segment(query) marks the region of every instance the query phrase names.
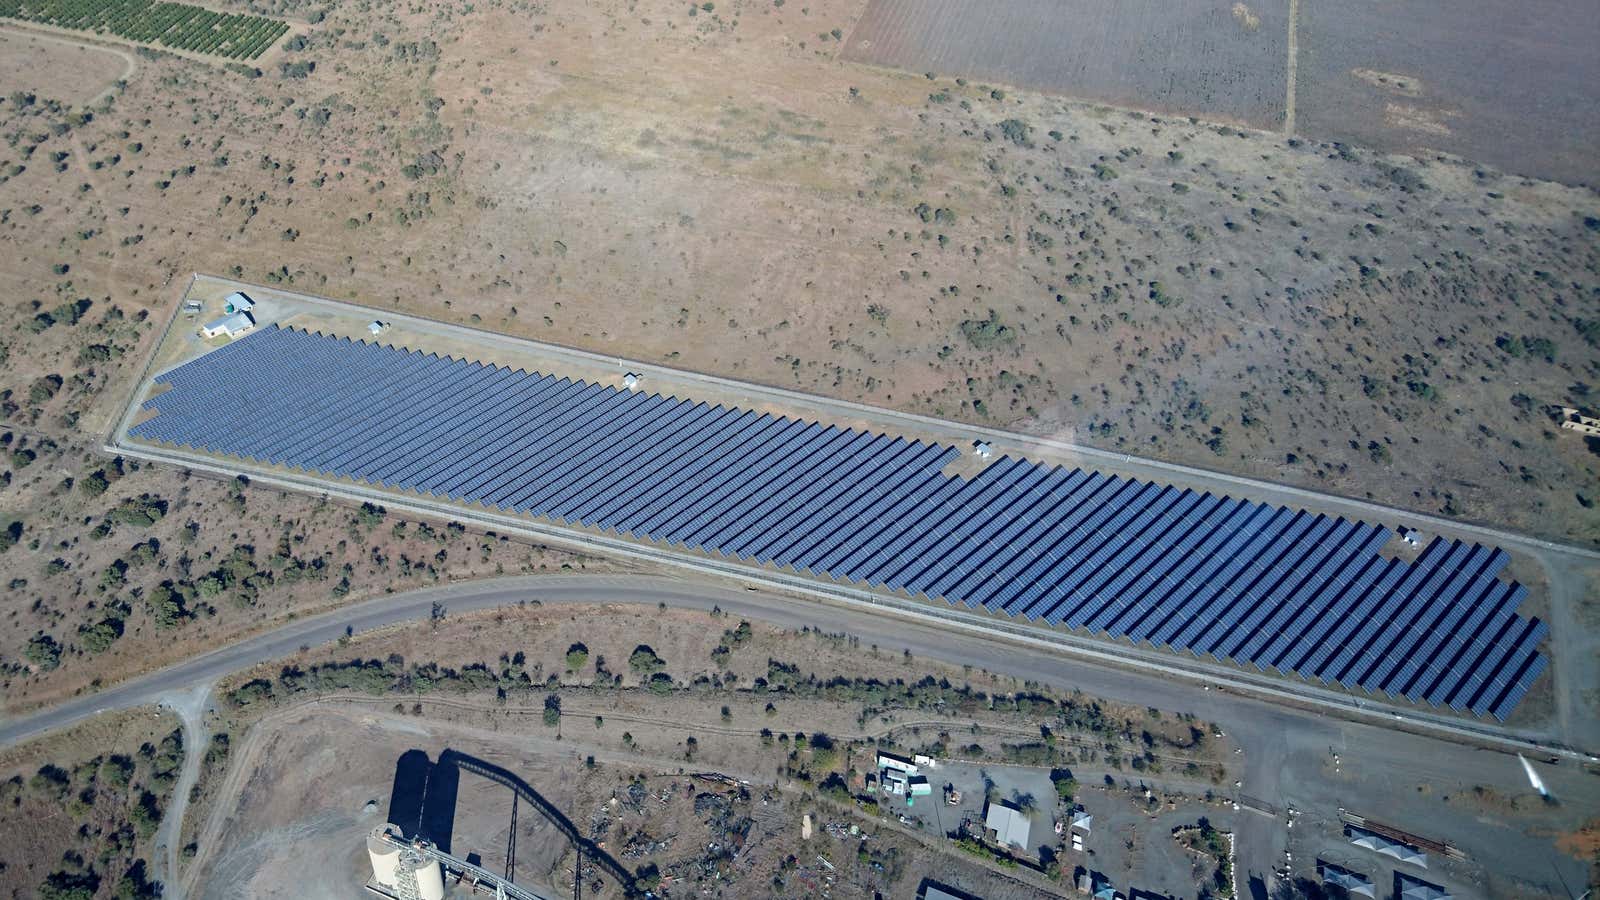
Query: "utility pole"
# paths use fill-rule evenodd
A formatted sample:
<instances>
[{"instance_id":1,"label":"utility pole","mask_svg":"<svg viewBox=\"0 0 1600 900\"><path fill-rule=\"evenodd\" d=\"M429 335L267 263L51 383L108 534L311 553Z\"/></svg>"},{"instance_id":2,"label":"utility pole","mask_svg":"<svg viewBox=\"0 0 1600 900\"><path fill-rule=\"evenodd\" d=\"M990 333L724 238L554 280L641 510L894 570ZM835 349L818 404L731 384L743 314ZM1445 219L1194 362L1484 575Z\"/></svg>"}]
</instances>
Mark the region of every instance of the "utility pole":
<instances>
[{"instance_id":1,"label":"utility pole","mask_svg":"<svg viewBox=\"0 0 1600 900\"><path fill-rule=\"evenodd\" d=\"M582 896L582 878L583 874L582 867L583 850L580 844L574 841L575 859L574 894L574 900L581 900Z\"/></svg>"},{"instance_id":2,"label":"utility pole","mask_svg":"<svg viewBox=\"0 0 1600 900\"><path fill-rule=\"evenodd\" d=\"M521 796L513 790L513 807L511 812L508 839L508 847L506 857L506 867L505 876L508 881L515 881L515 864L517 836L518 803Z\"/></svg>"}]
</instances>

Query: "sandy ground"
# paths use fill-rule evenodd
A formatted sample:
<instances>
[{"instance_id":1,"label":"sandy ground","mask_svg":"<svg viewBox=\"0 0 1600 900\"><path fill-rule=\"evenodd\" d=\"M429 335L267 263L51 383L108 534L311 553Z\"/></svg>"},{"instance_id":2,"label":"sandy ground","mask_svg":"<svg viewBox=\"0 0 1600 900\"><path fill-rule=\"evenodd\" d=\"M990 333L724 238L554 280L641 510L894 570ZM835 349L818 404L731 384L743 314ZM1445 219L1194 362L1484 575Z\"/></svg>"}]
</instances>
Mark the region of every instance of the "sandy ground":
<instances>
[{"instance_id":1,"label":"sandy ground","mask_svg":"<svg viewBox=\"0 0 1600 900\"><path fill-rule=\"evenodd\" d=\"M137 65L130 51L117 47L101 46L26 29L9 23L0 24L0 84L6 85L8 91L23 90L75 104L88 104L113 88L113 82L133 75Z\"/></svg>"}]
</instances>

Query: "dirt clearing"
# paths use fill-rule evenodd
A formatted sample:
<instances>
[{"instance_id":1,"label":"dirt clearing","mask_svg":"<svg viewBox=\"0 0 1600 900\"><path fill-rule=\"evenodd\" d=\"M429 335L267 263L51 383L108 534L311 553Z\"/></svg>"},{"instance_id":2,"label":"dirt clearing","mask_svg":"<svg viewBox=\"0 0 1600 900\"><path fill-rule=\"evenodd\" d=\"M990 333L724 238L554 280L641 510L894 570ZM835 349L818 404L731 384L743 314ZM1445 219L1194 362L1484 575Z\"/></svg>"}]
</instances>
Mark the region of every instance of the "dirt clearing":
<instances>
[{"instance_id":1,"label":"dirt clearing","mask_svg":"<svg viewBox=\"0 0 1600 900\"><path fill-rule=\"evenodd\" d=\"M38 34L8 26L0 28L0 82L7 92L22 91L74 104L87 104L113 86L114 82L131 75L136 65L130 53L123 51L81 43L63 38Z\"/></svg>"}]
</instances>

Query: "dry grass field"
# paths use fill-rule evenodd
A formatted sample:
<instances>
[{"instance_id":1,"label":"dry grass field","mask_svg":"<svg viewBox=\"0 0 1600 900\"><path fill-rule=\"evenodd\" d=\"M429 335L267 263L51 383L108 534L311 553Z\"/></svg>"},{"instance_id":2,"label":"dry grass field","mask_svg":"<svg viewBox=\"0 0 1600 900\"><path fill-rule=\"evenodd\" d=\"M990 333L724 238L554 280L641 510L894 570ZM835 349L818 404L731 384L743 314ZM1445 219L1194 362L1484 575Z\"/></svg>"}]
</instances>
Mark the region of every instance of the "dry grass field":
<instances>
[{"instance_id":1,"label":"dry grass field","mask_svg":"<svg viewBox=\"0 0 1600 900\"><path fill-rule=\"evenodd\" d=\"M97 46L54 35L19 29L8 24L0 30L0 85L5 85L8 91L23 90L52 97L61 102L74 105L91 103L113 89L116 82L137 70L132 51L111 46Z\"/></svg>"},{"instance_id":2,"label":"dry grass field","mask_svg":"<svg viewBox=\"0 0 1600 900\"><path fill-rule=\"evenodd\" d=\"M1302 5L1302 51L1299 75L1299 130L1306 135L1405 152L1441 151L1522 174L1600 188L1600 95L1593 86L1600 81L1600 19L1583 0L1528 4L1498 0L1475 4L1468 16L1449 3L1430 0L1411 4Z\"/></svg>"},{"instance_id":3,"label":"dry grass field","mask_svg":"<svg viewBox=\"0 0 1600 900\"><path fill-rule=\"evenodd\" d=\"M146 861L157 825L168 805L184 751L175 716L146 708L102 716L58 734L0 753L0 872L0 897L75 897L96 896L148 900L157 896Z\"/></svg>"}]
</instances>

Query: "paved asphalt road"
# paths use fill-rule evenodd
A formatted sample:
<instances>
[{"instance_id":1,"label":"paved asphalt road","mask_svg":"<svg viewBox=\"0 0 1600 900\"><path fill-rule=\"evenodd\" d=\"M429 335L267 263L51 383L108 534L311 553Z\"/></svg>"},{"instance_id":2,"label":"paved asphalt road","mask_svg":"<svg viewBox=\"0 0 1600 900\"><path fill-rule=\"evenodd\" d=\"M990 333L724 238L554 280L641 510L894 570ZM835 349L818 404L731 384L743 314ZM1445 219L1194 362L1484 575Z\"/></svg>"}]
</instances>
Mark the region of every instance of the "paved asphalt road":
<instances>
[{"instance_id":1,"label":"paved asphalt road","mask_svg":"<svg viewBox=\"0 0 1600 900\"><path fill-rule=\"evenodd\" d=\"M1333 816L1338 808L1362 811L1423 830L1439 812L1436 796L1415 789L1425 783L1456 791L1480 784L1512 797L1528 793L1528 785L1515 756L1273 704L1155 675L1115 670L996 639L952 634L938 627L865 610L666 577L559 575L463 582L384 597L331 613L291 622L277 629L137 679L0 725L2 747L105 711L160 702L163 697L340 637L348 627L358 633L402 622L427 619L437 601L452 615L536 600L548 603L635 603L706 609L718 605L727 613L787 627L807 625L854 634L863 644L988 670L1104 698L1193 714L1220 725L1245 752L1242 793L1273 805ZM1549 838L1533 836L1522 822L1495 816L1454 818L1448 834L1429 834L1455 842L1501 873L1558 891L1560 881L1579 885L1586 876L1584 865L1554 850ZM1280 821L1251 816L1257 824L1240 832L1241 875L1264 874L1282 860L1287 834ZM1572 800L1574 809L1600 808L1596 779L1569 763L1540 769L1553 794ZM1330 758L1337 749L1345 775L1330 777Z\"/></svg>"}]
</instances>

